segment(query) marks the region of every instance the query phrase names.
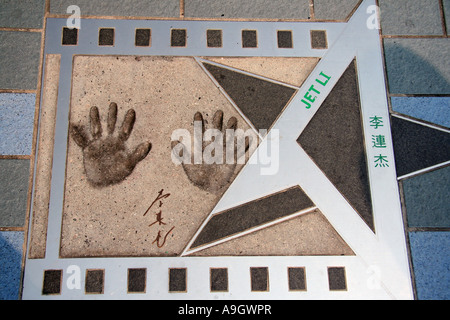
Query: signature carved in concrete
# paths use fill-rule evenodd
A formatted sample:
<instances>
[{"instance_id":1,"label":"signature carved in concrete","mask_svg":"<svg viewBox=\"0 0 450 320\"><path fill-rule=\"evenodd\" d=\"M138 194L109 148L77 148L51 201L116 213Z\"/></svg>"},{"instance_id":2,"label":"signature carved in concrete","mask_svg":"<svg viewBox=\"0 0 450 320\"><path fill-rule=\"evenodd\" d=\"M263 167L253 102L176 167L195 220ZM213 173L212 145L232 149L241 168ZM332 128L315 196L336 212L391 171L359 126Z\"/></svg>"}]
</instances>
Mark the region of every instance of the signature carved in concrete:
<instances>
[{"instance_id":1,"label":"signature carved in concrete","mask_svg":"<svg viewBox=\"0 0 450 320\"><path fill-rule=\"evenodd\" d=\"M94 186L99 187L105 187L119 183L129 176L139 162L146 158L152 148L151 143L147 142L141 144L135 149L131 151L127 148L125 143L131 135L136 118L136 112L132 109L128 110L121 127L116 131L117 114L118 110L117 104L113 102L109 107L109 111L107 121L107 134L103 136L103 132L98 108L93 106L90 110L90 136L83 125L70 124L70 133L75 143L83 149L84 167L88 181Z\"/></svg>"}]
</instances>

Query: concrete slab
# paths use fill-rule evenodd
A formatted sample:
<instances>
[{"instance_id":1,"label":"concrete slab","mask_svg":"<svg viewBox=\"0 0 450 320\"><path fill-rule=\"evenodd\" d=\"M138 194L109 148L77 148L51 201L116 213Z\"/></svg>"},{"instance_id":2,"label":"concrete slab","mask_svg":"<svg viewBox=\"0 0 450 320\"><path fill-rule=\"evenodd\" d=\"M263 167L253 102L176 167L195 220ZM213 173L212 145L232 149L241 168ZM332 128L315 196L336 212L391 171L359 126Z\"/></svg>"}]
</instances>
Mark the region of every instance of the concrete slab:
<instances>
[{"instance_id":1,"label":"concrete slab","mask_svg":"<svg viewBox=\"0 0 450 320\"><path fill-rule=\"evenodd\" d=\"M446 23L447 33L447 35L450 29L450 0L443 0L444 14Z\"/></svg>"},{"instance_id":2,"label":"concrete slab","mask_svg":"<svg viewBox=\"0 0 450 320\"><path fill-rule=\"evenodd\" d=\"M413 94L446 94L450 93L450 73L442 70L450 70L450 62L442 52L448 52L450 48L450 39L446 38L438 38L430 39L424 38L422 39L384 39L384 45L387 71L390 93Z\"/></svg>"},{"instance_id":3,"label":"concrete slab","mask_svg":"<svg viewBox=\"0 0 450 320\"><path fill-rule=\"evenodd\" d=\"M87 0L79 0L75 3L80 9L82 16L127 16L150 17L179 17L180 13L179 5L180 1L178 0L171 0L163 1L153 0L147 1L125 0L120 2L112 0L97 0L93 1ZM68 7L75 4L70 0L52 0L50 3L50 12L54 14L67 14ZM72 10L68 12L72 15Z\"/></svg>"},{"instance_id":4,"label":"concrete slab","mask_svg":"<svg viewBox=\"0 0 450 320\"><path fill-rule=\"evenodd\" d=\"M408 226L413 227L450 228L450 217L448 213L450 210L450 201L448 197L448 187L450 184L450 167L446 167L438 170L405 180L403 182L403 189L405 200Z\"/></svg>"},{"instance_id":5,"label":"concrete slab","mask_svg":"<svg viewBox=\"0 0 450 320\"><path fill-rule=\"evenodd\" d=\"M387 0L380 0L379 5L380 5L382 33L385 35L443 35L441 16L439 1L435 0L399 0L395 1Z\"/></svg>"},{"instance_id":6,"label":"concrete slab","mask_svg":"<svg viewBox=\"0 0 450 320\"><path fill-rule=\"evenodd\" d=\"M450 293L448 289L450 285L450 274L447 269L450 263L450 256L449 252L450 244L450 232L411 232L409 235L411 249L412 261L415 277L415 283L417 291L417 298L420 300L450 300Z\"/></svg>"},{"instance_id":7,"label":"concrete slab","mask_svg":"<svg viewBox=\"0 0 450 320\"><path fill-rule=\"evenodd\" d=\"M0 232L0 300L18 300L21 285L22 263L22 256L24 237L24 232Z\"/></svg>"},{"instance_id":8,"label":"concrete slab","mask_svg":"<svg viewBox=\"0 0 450 320\"><path fill-rule=\"evenodd\" d=\"M391 97L391 102L393 111L419 119L439 125L450 128L450 97Z\"/></svg>"},{"instance_id":9,"label":"concrete slab","mask_svg":"<svg viewBox=\"0 0 450 320\"><path fill-rule=\"evenodd\" d=\"M42 28L43 24L45 7L45 0L25 0L19 1L9 0L5 0L0 3L0 27L11 28L35 28L37 29Z\"/></svg>"},{"instance_id":10,"label":"concrete slab","mask_svg":"<svg viewBox=\"0 0 450 320\"><path fill-rule=\"evenodd\" d=\"M0 93L0 155L31 155L32 149L33 130L34 122L34 117L36 105L36 94Z\"/></svg>"},{"instance_id":11,"label":"concrete slab","mask_svg":"<svg viewBox=\"0 0 450 320\"><path fill-rule=\"evenodd\" d=\"M25 223L25 219L27 208L29 173L30 160L0 160L0 227L23 227Z\"/></svg>"},{"instance_id":12,"label":"concrete slab","mask_svg":"<svg viewBox=\"0 0 450 320\"><path fill-rule=\"evenodd\" d=\"M295 1L285 0L274 1L258 0L243 1L237 0L219 1L185 0L185 17L210 18L246 18L269 19L309 19L309 0L299 0Z\"/></svg>"},{"instance_id":13,"label":"concrete slab","mask_svg":"<svg viewBox=\"0 0 450 320\"><path fill-rule=\"evenodd\" d=\"M358 4L360 0L314 0L314 7L315 19L324 20L344 20L350 15L352 11Z\"/></svg>"},{"instance_id":14,"label":"concrete slab","mask_svg":"<svg viewBox=\"0 0 450 320\"><path fill-rule=\"evenodd\" d=\"M448 162L450 159L450 132L427 126L394 115L391 119L392 131L396 161L397 177L402 177L434 166Z\"/></svg>"},{"instance_id":15,"label":"concrete slab","mask_svg":"<svg viewBox=\"0 0 450 320\"><path fill-rule=\"evenodd\" d=\"M0 68L2 71L0 75L0 88L5 89L37 90L37 85L40 57L41 37L41 33L33 32L24 32L0 31Z\"/></svg>"}]
</instances>

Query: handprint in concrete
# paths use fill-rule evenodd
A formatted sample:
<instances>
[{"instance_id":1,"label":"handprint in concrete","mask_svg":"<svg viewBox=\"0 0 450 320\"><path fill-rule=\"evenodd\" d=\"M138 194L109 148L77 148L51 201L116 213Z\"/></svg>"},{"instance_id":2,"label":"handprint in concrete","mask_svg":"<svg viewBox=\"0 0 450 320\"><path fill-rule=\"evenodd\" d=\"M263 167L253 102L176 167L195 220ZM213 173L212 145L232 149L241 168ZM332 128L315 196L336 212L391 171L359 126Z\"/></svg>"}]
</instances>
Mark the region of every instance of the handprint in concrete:
<instances>
[{"instance_id":1,"label":"handprint in concrete","mask_svg":"<svg viewBox=\"0 0 450 320\"><path fill-rule=\"evenodd\" d=\"M144 142L131 152L125 144L132 132L136 119L136 114L134 110L130 109L125 116L122 126L116 131L116 127L118 108L116 103L112 102L109 107L109 111L107 121L107 135L103 136L103 132L98 108L94 106L90 110L90 136L83 125L70 124L70 133L73 139L83 150L84 166L85 172L88 180L94 187L104 187L120 183L131 174L138 163L146 158L150 151L152 146L150 142Z\"/></svg>"},{"instance_id":2,"label":"handprint in concrete","mask_svg":"<svg viewBox=\"0 0 450 320\"><path fill-rule=\"evenodd\" d=\"M237 141L239 138L235 133L237 129L238 122L235 117L231 117L224 128L223 122L224 114L222 110L218 110L213 117L212 128L206 130L206 123L201 112L197 112L194 117L194 152L191 152L191 141L172 141L172 151L177 159L184 159L180 161L188 178L194 185L203 190L213 193L219 192L230 183L236 169L238 163L238 159L245 155L249 148L250 141L245 136L241 135L241 141Z\"/></svg>"}]
</instances>

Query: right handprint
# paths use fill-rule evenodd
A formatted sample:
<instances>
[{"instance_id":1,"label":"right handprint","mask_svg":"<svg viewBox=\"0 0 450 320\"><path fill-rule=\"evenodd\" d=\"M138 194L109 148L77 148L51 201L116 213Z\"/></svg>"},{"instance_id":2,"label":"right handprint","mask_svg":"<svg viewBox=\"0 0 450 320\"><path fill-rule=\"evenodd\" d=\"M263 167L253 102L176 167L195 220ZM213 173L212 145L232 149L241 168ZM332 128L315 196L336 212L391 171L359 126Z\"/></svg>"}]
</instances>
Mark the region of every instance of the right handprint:
<instances>
[{"instance_id":1,"label":"right handprint","mask_svg":"<svg viewBox=\"0 0 450 320\"><path fill-rule=\"evenodd\" d=\"M250 140L245 137L236 135L237 121L236 117L231 117L224 128L223 122L224 112L220 110L215 113L213 120L213 127L207 130L205 124L202 113L197 112L194 117L194 147L192 152L190 146L191 141L185 141L181 142L177 141L172 142L172 151L177 157L186 160L181 162L184 170L189 180L197 187L208 192L215 193L219 192L230 183L236 169L239 159L242 160L249 148ZM195 130L201 130L200 134Z\"/></svg>"}]
</instances>

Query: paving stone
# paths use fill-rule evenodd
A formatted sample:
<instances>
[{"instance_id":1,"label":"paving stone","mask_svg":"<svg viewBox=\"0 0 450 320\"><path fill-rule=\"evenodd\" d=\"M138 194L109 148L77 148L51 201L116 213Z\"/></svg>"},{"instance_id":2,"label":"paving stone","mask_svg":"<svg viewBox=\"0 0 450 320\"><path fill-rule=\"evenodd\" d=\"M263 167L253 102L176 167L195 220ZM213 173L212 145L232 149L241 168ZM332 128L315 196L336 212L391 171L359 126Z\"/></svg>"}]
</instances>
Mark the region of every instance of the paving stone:
<instances>
[{"instance_id":1,"label":"paving stone","mask_svg":"<svg viewBox=\"0 0 450 320\"><path fill-rule=\"evenodd\" d=\"M448 189L450 185L450 166L442 169L438 170L405 180L403 183L403 189L405 200L406 210L409 227L437 227L450 228L450 201L448 195Z\"/></svg>"},{"instance_id":2,"label":"paving stone","mask_svg":"<svg viewBox=\"0 0 450 320\"><path fill-rule=\"evenodd\" d=\"M163 1L153 0L125 0L121 1L111 0L78 0L75 2L72 0L52 0L50 3L50 12L56 14L67 14L67 8L72 5L76 4L80 8L82 16L123 16L168 17L179 17L180 13L179 6L180 0L167 0Z\"/></svg>"},{"instance_id":3,"label":"paving stone","mask_svg":"<svg viewBox=\"0 0 450 320\"><path fill-rule=\"evenodd\" d=\"M239 0L217 1L191 0L185 0L185 17L192 17L225 18L244 18L267 19L309 19L309 0L279 0L275 1L261 0L253 0L243 1Z\"/></svg>"},{"instance_id":4,"label":"paving stone","mask_svg":"<svg viewBox=\"0 0 450 320\"><path fill-rule=\"evenodd\" d=\"M391 100L393 111L407 115L419 119L446 127L450 127L450 97L392 97Z\"/></svg>"},{"instance_id":5,"label":"paving stone","mask_svg":"<svg viewBox=\"0 0 450 320\"><path fill-rule=\"evenodd\" d=\"M396 163L396 168L398 177L440 164L450 160L450 134L446 132L393 116L391 119L392 132Z\"/></svg>"},{"instance_id":6,"label":"paving stone","mask_svg":"<svg viewBox=\"0 0 450 320\"><path fill-rule=\"evenodd\" d=\"M26 94L0 93L0 155L30 155L32 150L32 141L34 124L35 102L36 98L35 94Z\"/></svg>"},{"instance_id":7,"label":"paving stone","mask_svg":"<svg viewBox=\"0 0 450 320\"><path fill-rule=\"evenodd\" d=\"M380 0L381 21L382 31L384 35L442 35L443 33L440 11L439 0L398 0L394 1L390 0Z\"/></svg>"},{"instance_id":8,"label":"paving stone","mask_svg":"<svg viewBox=\"0 0 450 320\"><path fill-rule=\"evenodd\" d=\"M29 160L0 160L0 226L5 227L23 227L25 222L25 218L27 207L28 184L29 180Z\"/></svg>"},{"instance_id":9,"label":"paving stone","mask_svg":"<svg viewBox=\"0 0 450 320\"><path fill-rule=\"evenodd\" d=\"M2 71L0 75L0 89L24 89L35 90L37 85L40 57L41 33L33 32L22 32L0 31L0 70Z\"/></svg>"},{"instance_id":10,"label":"paving stone","mask_svg":"<svg viewBox=\"0 0 450 320\"><path fill-rule=\"evenodd\" d=\"M411 232L409 235L411 249L412 261L414 272L418 300L450 300L450 274L449 270L450 266L450 232Z\"/></svg>"},{"instance_id":11,"label":"paving stone","mask_svg":"<svg viewBox=\"0 0 450 320\"><path fill-rule=\"evenodd\" d=\"M0 232L0 300L16 300L19 298L19 294L21 277L22 253L23 248L24 234L23 232Z\"/></svg>"},{"instance_id":12,"label":"paving stone","mask_svg":"<svg viewBox=\"0 0 450 320\"><path fill-rule=\"evenodd\" d=\"M450 0L445 0L443 1L444 13L446 22L447 34L449 33L450 29Z\"/></svg>"},{"instance_id":13,"label":"paving stone","mask_svg":"<svg viewBox=\"0 0 450 320\"><path fill-rule=\"evenodd\" d=\"M384 39L384 45L387 71L390 93L415 94L450 94L450 61L444 53L449 52L450 48L450 39L446 38L436 38L432 39Z\"/></svg>"},{"instance_id":14,"label":"paving stone","mask_svg":"<svg viewBox=\"0 0 450 320\"><path fill-rule=\"evenodd\" d=\"M314 11L316 19L325 20L345 20L356 6L360 0L314 0Z\"/></svg>"},{"instance_id":15,"label":"paving stone","mask_svg":"<svg viewBox=\"0 0 450 320\"><path fill-rule=\"evenodd\" d=\"M43 24L43 20L45 11L45 0L23 0L19 1L13 0L4 0L0 2L0 27L15 28L42 28Z\"/></svg>"}]
</instances>

